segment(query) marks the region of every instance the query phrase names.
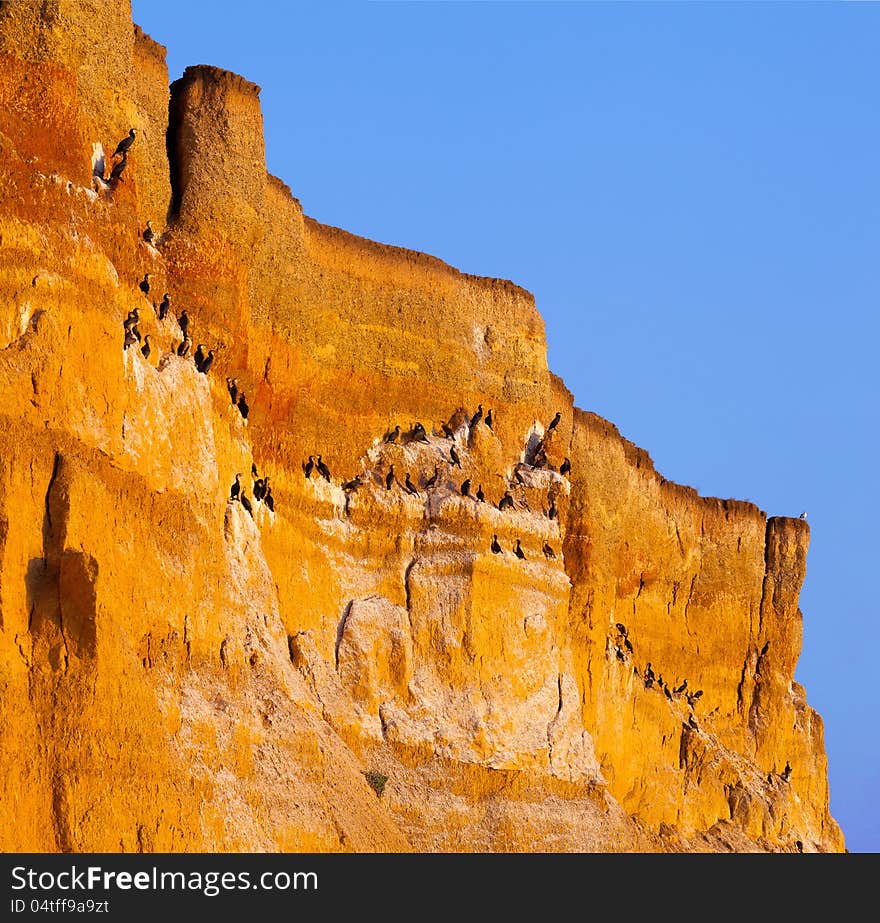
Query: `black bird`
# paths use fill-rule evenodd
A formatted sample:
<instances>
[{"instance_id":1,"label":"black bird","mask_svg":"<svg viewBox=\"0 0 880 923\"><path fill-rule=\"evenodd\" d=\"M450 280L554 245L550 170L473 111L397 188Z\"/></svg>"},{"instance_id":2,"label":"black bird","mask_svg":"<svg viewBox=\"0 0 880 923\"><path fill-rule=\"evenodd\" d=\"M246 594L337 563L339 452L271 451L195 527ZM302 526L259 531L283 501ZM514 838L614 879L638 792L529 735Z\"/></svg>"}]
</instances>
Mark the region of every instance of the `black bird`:
<instances>
[{"instance_id":1,"label":"black bird","mask_svg":"<svg viewBox=\"0 0 880 923\"><path fill-rule=\"evenodd\" d=\"M453 429L447 424L449 423L442 422L441 427L445 435L450 439L455 439L455 433Z\"/></svg>"},{"instance_id":2,"label":"black bird","mask_svg":"<svg viewBox=\"0 0 880 923\"><path fill-rule=\"evenodd\" d=\"M418 489L412 482L408 471L405 478L404 486L406 490L409 494L418 494Z\"/></svg>"},{"instance_id":3,"label":"black bird","mask_svg":"<svg viewBox=\"0 0 880 923\"><path fill-rule=\"evenodd\" d=\"M568 475L571 470L571 465L570 461L567 456L560 467L559 473L564 476Z\"/></svg>"},{"instance_id":4,"label":"black bird","mask_svg":"<svg viewBox=\"0 0 880 923\"><path fill-rule=\"evenodd\" d=\"M498 509L501 511L510 508L512 509L514 505L513 499L509 491L505 491L505 492L498 504Z\"/></svg>"},{"instance_id":5,"label":"black bird","mask_svg":"<svg viewBox=\"0 0 880 923\"><path fill-rule=\"evenodd\" d=\"M546 467L547 463L547 457L543 447L543 442L535 452L532 462L531 467L535 469L540 469Z\"/></svg>"},{"instance_id":6,"label":"black bird","mask_svg":"<svg viewBox=\"0 0 880 923\"><path fill-rule=\"evenodd\" d=\"M499 554L503 553L503 549L497 539L497 535L493 535L493 540L491 546L491 551L495 554Z\"/></svg>"},{"instance_id":7,"label":"black bird","mask_svg":"<svg viewBox=\"0 0 880 923\"><path fill-rule=\"evenodd\" d=\"M551 500L550 506L547 515L549 519L553 520L557 518L558 514L557 509L555 505L555 501Z\"/></svg>"},{"instance_id":8,"label":"black bird","mask_svg":"<svg viewBox=\"0 0 880 923\"><path fill-rule=\"evenodd\" d=\"M470 421L469 427L473 431L482 419L483 415L483 405L479 403L477 412L473 416Z\"/></svg>"},{"instance_id":9,"label":"black bird","mask_svg":"<svg viewBox=\"0 0 880 923\"><path fill-rule=\"evenodd\" d=\"M478 488L476 495L477 499L481 502L485 502L485 495L482 488L482 484Z\"/></svg>"},{"instance_id":10,"label":"black bird","mask_svg":"<svg viewBox=\"0 0 880 923\"><path fill-rule=\"evenodd\" d=\"M426 430L420 422L413 423L411 438L417 441L428 443L429 441Z\"/></svg>"},{"instance_id":11,"label":"black bird","mask_svg":"<svg viewBox=\"0 0 880 923\"><path fill-rule=\"evenodd\" d=\"M275 510L274 502L274 498L271 491L271 487L267 485L265 494L263 500L270 512L274 514Z\"/></svg>"},{"instance_id":12,"label":"black bird","mask_svg":"<svg viewBox=\"0 0 880 923\"><path fill-rule=\"evenodd\" d=\"M259 477L257 468L256 464L252 460L252 475L255 479ZM265 479L268 481L268 478Z\"/></svg>"},{"instance_id":13,"label":"black bird","mask_svg":"<svg viewBox=\"0 0 880 923\"><path fill-rule=\"evenodd\" d=\"M663 689L664 694L668 700L672 701L672 695L668 687L669 686L664 686Z\"/></svg>"},{"instance_id":14,"label":"black bird","mask_svg":"<svg viewBox=\"0 0 880 923\"><path fill-rule=\"evenodd\" d=\"M696 700L700 698L703 694L703 690L698 690L694 693L693 694L693 698Z\"/></svg>"},{"instance_id":15,"label":"black bird","mask_svg":"<svg viewBox=\"0 0 880 923\"><path fill-rule=\"evenodd\" d=\"M143 240L149 244L153 241L154 237L154 233L151 227L151 222L148 220L146 224L146 227L142 234Z\"/></svg>"},{"instance_id":16,"label":"black bird","mask_svg":"<svg viewBox=\"0 0 880 923\"><path fill-rule=\"evenodd\" d=\"M523 478L522 473L518 467L514 471L514 478L519 484L523 486L527 486L525 479Z\"/></svg>"},{"instance_id":17,"label":"black bird","mask_svg":"<svg viewBox=\"0 0 880 923\"><path fill-rule=\"evenodd\" d=\"M262 479L257 479L253 485L253 495L255 500L260 501L263 499L265 488L265 481Z\"/></svg>"},{"instance_id":18,"label":"black bird","mask_svg":"<svg viewBox=\"0 0 880 923\"><path fill-rule=\"evenodd\" d=\"M621 623L616 623L615 627L622 636L626 637L628 633L626 627Z\"/></svg>"},{"instance_id":19,"label":"black bird","mask_svg":"<svg viewBox=\"0 0 880 923\"><path fill-rule=\"evenodd\" d=\"M361 485L362 481L361 475L357 475L352 479L346 482L341 485L343 491L348 492L356 490Z\"/></svg>"},{"instance_id":20,"label":"black bird","mask_svg":"<svg viewBox=\"0 0 880 923\"><path fill-rule=\"evenodd\" d=\"M198 345L194 355L194 360L197 370L201 372L201 367L206 357L204 344L200 343Z\"/></svg>"},{"instance_id":21,"label":"black bird","mask_svg":"<svg viewBox=\"0 0 880 923\"><path fill-rule=\"evenodd\" d=\"M651 662L648 662L645 669L645 676L650 678L651 680L655 680L655 675L652 666Z\"/></svg>"},{"instance_id":22,"label":"black bird","mask_svg":"<svg viewBox=\"0 0 880 923\"><path fill-rule=\"evenodd\" d=\"M451 463L458 466L461 470L461 463L458 454L453 446L449 449L450 453Z\"/></svg>"},{"instance_id":23,"label":"black bird","mask_svg":"<svg viewBox=\"0 0 880 923\"><path fill-rule=\"evenodd\" d=\"M680 694L684 692L687 688L687 678L678 687L673 689L673 694Z\"/></svg>"},{"instance_id":24,"label":"black bird","mask_svg":"<svg viewBox=\"0 0 880 923\"><path fill-rule=\"evenodd\" d=\"M178 324L184 336L187 336L190 320L187 312L185 308L178 319Z\"/></svg>"},{"instance_id":25,"label":"black bird","mask_svg":"<svg viewBox=\"0 0 880 923\"><path fill-rule=\"evenodd\" d=\"M213 350L209 350L208 354L205 357L201 365L197 367L199 372L206 375L210 370L214 361L214 355Z\"/></svg>"},{"instance_id":26,"label":"black bird","mask_svg":"<svg viewBox=\"0 0 880 923\"><path fill-rule=\"evenodd\" d=\"M631 653L633 652L633 646L628 637L624 637L623 644L626 650Z\"/></svg>"},{"instance_id":27,"label":"black bird","mask_svg":"<svg viewBox=\"0 0 880 923\"><path fill-rule=\"evenodd\" d=\"M386 433L385 438L385 442L390 444L394 444L398 438L400 434L400 426L396 425L392 431Z\"/></svg>"},{"instance_id":28,"label":"black bird","mask_svg":"<svg viewBox=\"0 0 880 923\"><path fill-rule=\"evenodd\" d=\"M697 720L692 713L688 718L688 726L692 729L699 730L699 725Z\"/></svg>"},{"instance_id":29,"label":"black bird","mask_svg":"<svg viewBox=\"0 0 880 923\"><path fill-rule=\"evenodd\" d=\"M235 477L235 481L230 489L230 500L233 501L240 499L241 486L240 482L242 476L239 472Z\"/></svg>"},{"instance_id":30,"label":"black bird","mask_svg":"<svg viewBox=\"0 0 880 923\"><path fill-rule=\"evenodd\" d=\"M139 312L137 308L135 308L128 314L123 324L124 329L127 331L132 327L139 323Z\"/></svg>"},{"instance_id":31,"label":"black bird","mask_svg":"<svg viewBox=\"0 0 880 923\"><path fill-rule=\"evenodd\" d=\"M561 419L561 413L557 412L547 428L547 433L551 432L556 428L559 423Z\"/></svg>"},{"instance_id":32,"label":"black bird","mask_svg":"<svg viewBox=\"0 0 880 923\"><path fill-rule=\"evenodd\" d=\"M790 778L792 772L792 768L788 760L784 769L781 775L782 779L787 782Z\"/></svg>"},{"instance_id":33,"label":"black bird","mask_svg":"<svg viewBox=\"0 0 880 923\"><path fill-rule=\"evenodd\" d=\"M303 469L304 473L306 479L310 479L313 470L315 466L314 456L310 455L307 462L303 465Z\"/></svg>"},{"instance_id":34,"label":"black bird","mask_svg":"<svg viewBox=\"0 0 880 923\"><path fill-rule=\"evenodd\" d=\"M144 343L141 348L141 352L144 358L148 359L151 353L150 336L148 333L144 338Z\"/></svg>"},{"instance_id":35,"label":"black bird","mask_svg":"<svg viewBox=\"0 0 880 923\"><path fill-rule=\"evenodd\" d=\"M127 155L124 155L113 167L108 179L108 183L115 186L119 181L123 172L127 166Z\"/></svg>"},{"instance_id":36,"label":"black bird","mask_svg":"<svg viewBox=\"0 0 880 923\"><path fill-rule=\"evenodd\" d=\"M188 336L184 336L184 338L177 348L177 356L187 358L191 348L191 340Z\"/></svg>"},{"instance_id":37,"label":"black bird","mask_svg":"<svg viewBox=\"0 0 880 923\"><path fill-rule=\"evenodd\" d=\"M516 543L514 550L515 555L520 559L524 560L526 556L521 546L519 537L517 538Z\"/></svg>"},{"instance_id":38,"label":"black bird","mask_svg":"<svg viewBox=\"0 0 880 923\"><path fill-rule=\"evenodd\" d=\"M386 490L390 490L395 480L394 466L391 465L385 479L385 486Z\"/></svg>"},{"instance_id":39,"label":"black bird","mask_svg":"<svg viewBox=\"0 0 880 923\"><path fill-rule=\"evenodd\" d=\"M553 549L549 544L545 542L543 548L543 552L546 558L551 559L555 559L556 555Z\"/></svg>"},{"instance_id":40,"label":"black bird","mask_svg":"<svg viewBox=\"0 0 880 923\"><path fill-rule=\"evenodd\" d=\"M249 499L246 494L242 493L240 499L241 503L244 508L251 516L253 519L253 508L251 503Z\"/></svg>"},{"instance_id":41,"label":"black bird","mask_svg":"<svg viewBox=\"0 0 880 923\"><path fill-rule=\"evenodd\" d=\"M150 291L150 284L149 279L150 273L146 273L143 279L139 284L140 289L144 295L148 295Z\"/></svg>"},{"instance_id":42,"label":"black bird","mask_svg":"<svg viewBox=\"0 0 880 923\"><path fill-rule=\"evenodd\" d=\"M169 294L165 292L162 300L158 307L158 317L160 321L165 319L167 315L170 301Z\"/></svg>"},{"instance_id":43,"label":"black bird","mask_svg":"<svg viewBox=\"0 0 880 923\"><path fill-rule=\"evenodd\" d=\"M226 381L229 394L233 405L237 404L238 394L237 379L233 378L227 378Z\"/></svg>"},{"instance_id":44,"label":"black bird","mask_svg":"<svg viewBox=\"0 0 880 923\"><path fill-rule=\"evenodd\" d=\"M462 496L467 497L470 495L471 483L471 479L466 479L461 486L461 492Z\"/></svg>"},{"instance_id":45,"label":"black bird","mask_svg":"<svg viewBox=\"0 0 880 923\"><path fill-rule=\"evenodd\" d=\"M433 488L436 484L439 476L439 471L437 466L435 466L434 473L430 478L426 480L425 485L425 489Z\"/></svg>"},{"instance_id":46,"label":"black bird","mask_svg":"<svg viewBox=\"0 0 880 923\"><path fill-rule=\"evenodd\" d=\"M487 427L491 429L493 428L493 411L490 409L487 413L484 421Z\"/></svg>"},{"instance_id":47,"label":"black bird","mask_svg":"<svg viewBox=\"0 0 880 923\"><path fill-rule=\"evenodd\" d=\"M696 701L696 697L692 693L686 692L686 699L688 704L690 708L694 708Z\"/></svg>"},{"instance_id":48,"label":"black bird","mask_svg":"<svg viewBox=\"0 0 880 923\"><path fill-rule=\"evenodd\" d=\"M245 393L241 392L238 397L237 406L243 419L247 420L250 408L247 402Z\"/></svg>"},{"instance_id":49,"label":"black bird","mask_svg":"<svg viewBox=\"0 0 880 923\"><path fill-rule=\"evenodd\" d=\"M617 659L621 661L625 661L625 655L622 649L621 649L619 645L615 647L615 651Z\"/></svg>"},{"instance_id":50,"label":"black bird","mask_svg":"<svg viewBox=\"0 0 880 923\"><path fill-rule=\"evenodd\" d=\"M140 335L137 326L132 326L125 331L124 346L124 350L126 350L131 346L140 342Z\"/></svg>"},{"instance_id":51,"label":"black bird","mask_svg":"<svg viewBox=\"0 0 880 923\"><path fill-rule=\"evenodd\" d=\"M331 476L329 468L323 460L321 455L319 454L317 458L316 468L328 483L331 481Z\"/></svg>"},{"instance_id":52,"label":"black bird","mask_svg":"<svg viewBox=\"0 0 880 923\"><path fill-rule=\"evenodd\" d=\"M121 140L118 144L113 155L114 157L119 155L126 156L128 151L132 146L135 140L136 132L134 128L131 128L127 137Z\"/></svg>"}]
</instances>

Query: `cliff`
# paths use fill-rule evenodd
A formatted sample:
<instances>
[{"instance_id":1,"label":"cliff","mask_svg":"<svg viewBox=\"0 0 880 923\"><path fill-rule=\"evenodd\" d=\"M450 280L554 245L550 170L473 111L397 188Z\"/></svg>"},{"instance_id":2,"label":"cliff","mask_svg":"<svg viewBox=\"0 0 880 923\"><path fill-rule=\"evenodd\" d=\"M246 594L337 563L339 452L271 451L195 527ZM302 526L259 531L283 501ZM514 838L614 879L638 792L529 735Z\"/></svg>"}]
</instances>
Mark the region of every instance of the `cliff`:
<instances>
[{"instance_id":1,"label":"cliff","mask_svg":"<svg viewBox=\"0 0 880 923\"><path fill-rule=\"evenodd\" d=\"M580 410L547 365L543 323L530 294L509 282L466 275L427 255L370 242L309 219L284 184L266 173L259 88L237 75L198 65L169 87L164 49L131 24L130 7L69 0L34 3L0 3L0 529L1 849L8 851L227 850L842 850L843 837L830 815L822 725L793 676L802 634L798 602L810 534L805 521L768 517L749 503L704 498L659 476L648 457L602 419ZM214 351L207 375L177 351L185 309L192 343ZM124 320L135 308L152 349L124 348ZM120 178L110 181L115 145L134 126L137 135ZM254 496L254 470L271 485L274 510ZM320 454L331 474L304 476L303 461ZM250 408L246 419L229 397L231 377ZM228 497L237 472L252 510ZM493 412L492 426L469 422L479 404ZM167 291L171 310L163 319L157 306Z\"/></svg>"}]
</instances>

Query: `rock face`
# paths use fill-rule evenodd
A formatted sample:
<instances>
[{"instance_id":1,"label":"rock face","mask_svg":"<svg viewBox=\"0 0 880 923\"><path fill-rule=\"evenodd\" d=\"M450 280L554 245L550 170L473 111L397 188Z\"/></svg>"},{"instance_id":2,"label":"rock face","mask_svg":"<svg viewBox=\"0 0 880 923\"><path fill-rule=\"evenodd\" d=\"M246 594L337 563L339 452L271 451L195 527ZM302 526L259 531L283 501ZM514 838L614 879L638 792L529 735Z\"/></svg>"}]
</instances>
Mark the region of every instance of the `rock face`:
<instances>
[{"instance_id":1,"label":"rock face","mask_svg":"<svg viewBox=\"0 0 880 923\"><path fill-rule=\"evenodd\" d=\"M310 220L284 184L266 173L258 87L237 76L200 65L169 87L163 49L132 24L129 5L65 0L0 3L0 498L0 777L2 850L841 850L843 838L829 811L822 724L793 678L802 633L798 599L810 533L805 522L768 517L749 503L708 499L659 477L648 458L604 420L574 408L571 396L547 368L543 325L531 295L509 282L464 275L424 254L382 246ZM215 365L206 376L177 351L185 308L192 345L213 349ZM123 349L123 320L136 308L152 350ZM134 126L138 133L121 177L108 183L116 144ZM269 482L274 509L256 499L252 466ZM331 474L304 476L302 462L320 453ZM363 775L373 769L390 780L379 799ZM248 419L230 401L229 379L247 396ZM237 472L252 509L228 499ZM478 405L493 412L492 426L472 420ZM163 320L155 307L167 290L172 308ZM147 219L156 235L151 245L141 239Z\"/></svg>"}]
</instances>

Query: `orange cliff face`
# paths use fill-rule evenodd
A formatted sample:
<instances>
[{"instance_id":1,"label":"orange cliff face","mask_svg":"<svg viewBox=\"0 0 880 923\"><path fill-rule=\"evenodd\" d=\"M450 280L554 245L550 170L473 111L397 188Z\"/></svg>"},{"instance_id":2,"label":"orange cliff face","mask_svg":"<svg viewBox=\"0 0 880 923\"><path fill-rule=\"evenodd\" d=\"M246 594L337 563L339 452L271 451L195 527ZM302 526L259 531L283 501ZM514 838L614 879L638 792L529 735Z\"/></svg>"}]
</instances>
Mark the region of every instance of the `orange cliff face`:
<instances>
[{"instance_id":1,"label":"orange cliff face","mask_svg":"<svg viewBox=\"0 0 880 923\"><path fill-rule=\"evenodd\" d=\"M132 25L127 3L97 18L85 2L0 4L0 375L4 397L0 452L0 770L3 850L841 850L843 837L830 815L821 721L794 680L802 617L797 605L809 539L805 522L767 517L751 504L705 499L658 476L649 459L605 421L574 408L570 393L547 369L543 324L530 294L508 282L464 275L432 257L367 241L307 219L285 185L266 174L258 87L211 67L190 68L169 90L163 49ZM186 308L193 342L214 350L215 364L206 376L176 351ZM132 126L138 133L120 181L107 185L114 147ZM123 349L123 320L136 307L152 350ZM252 464L271 486L274 510L255 499ZM302 461L320 453L331 475L303 477ZM247 394L248 420L229 401L228 378ZM254 514L227 497L237 472ZM381 799L366 781L369 770L389 777ZM479 404L493 412L493 427L469 421ZM168 291L172 310L163 320L153 308ZM157 236L151 246L140 237L148 219Z\"/></svg>"}]
</instances>

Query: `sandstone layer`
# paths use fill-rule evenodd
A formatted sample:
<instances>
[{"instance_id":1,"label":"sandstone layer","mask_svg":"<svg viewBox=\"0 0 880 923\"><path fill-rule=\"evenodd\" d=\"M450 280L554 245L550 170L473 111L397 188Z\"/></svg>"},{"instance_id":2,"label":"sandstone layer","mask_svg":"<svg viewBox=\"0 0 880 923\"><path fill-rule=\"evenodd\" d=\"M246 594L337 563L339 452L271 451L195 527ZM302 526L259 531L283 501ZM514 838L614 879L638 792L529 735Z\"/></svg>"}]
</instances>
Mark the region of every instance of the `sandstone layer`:
<instances>
[{"instance_id":1,"label":"sandstone layer","mask_svg":"<svg viewBox=\"0 0 880 923\"><path fill-rule=\"evenodd\" d=\"M842 850L843 838L829 811L822 723L793 677L800 646L808 525L670 483L608 422L580 410L547 365L543 323L530 294L510 282L465 275L430 256L365 240L308 219L286 185L266 173L259 88L238 75L199 65L169 86L164 49L132 24L128 2L0 3L0 502L0 849L8 851L253 850ZM214 350L208 375L177 352L185 309L193 342ZM153 349L123 348L123 321L135 308ZM121 177L109 183L115 145L133 126L138 134ZM254 497L254 471L270 480L274 510ZM320 454L331 475L304 477L303 461ZM229 398L230 378L247 397L247 420ZM253 510L228 498L237 472ZM492 426L470 421L479 404L493 412ZM162 320L156 307L167 291L172 309Z\"/></svg>"}]
</instances>

